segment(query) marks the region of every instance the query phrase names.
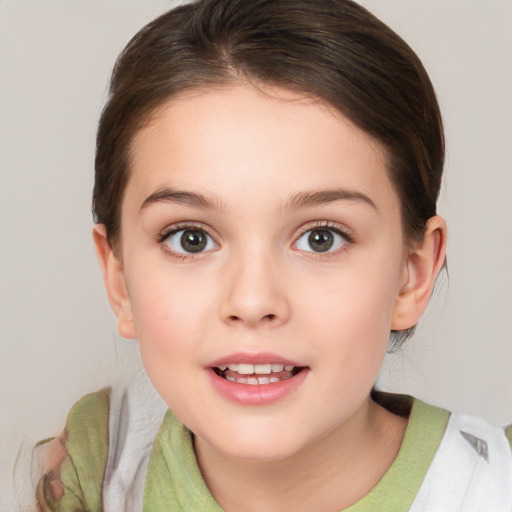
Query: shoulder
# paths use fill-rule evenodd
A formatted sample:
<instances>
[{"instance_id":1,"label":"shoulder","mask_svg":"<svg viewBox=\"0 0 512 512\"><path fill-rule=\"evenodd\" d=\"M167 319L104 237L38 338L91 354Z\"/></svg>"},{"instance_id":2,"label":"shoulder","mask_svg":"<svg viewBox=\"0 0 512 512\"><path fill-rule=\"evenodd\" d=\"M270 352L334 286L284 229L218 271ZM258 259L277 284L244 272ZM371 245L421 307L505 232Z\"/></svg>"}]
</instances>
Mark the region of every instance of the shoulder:
<instances>
[{"instance_id":1,"label":"shoulder","mask_svg":"<svg viewBox=\"0 0 512 512\"><path fill-rule=\"evenodd\" d=\"M103 472L108 451L109 435L110 388L106 388L96 392L86 395L75 404L70 411L67 418L65 433L66 435L65 446L69 455L74 462L75 469L85 476L98 478Z\"/></svg>"},{"instance_id":2,"label":"shoulder","mask_svg":"<svg viewBox=\"0 0 512 512\"><path fill-rule=\"evenodd\" d=\"M448 444L458 443L473 456L482 459L490 458L489 450L502 454L504 458L512 459L512 426L504 427L496 425L479 416L457 412L452 412L429 404L413 397L396 395L402 408L408 405L411 409L409 429L417 429L421 434L422 439L428 431L435 431L442 441L436 449L438 451Z\"/></svg>"},{"instance_id":3,"label":"shoulder","mask_svg":"<svg viewBox=\"0 0 512 512\"><path fill-rule=\"evenodd\" d=\"M37 496L40 508L44 511L58 511L73 512L77 510L90 512L104 509L111 510L136 511L141 510L148 462L154 441L167 408L141 369L134 373L129 380L85 396L74 405L68 415L64 433L44 444L44 476L40 479Z\"/></svg>"},{"instance_id":4,"label":"shoulder","mask_svg":"<svg viewBox=\"0 0 512 512\"><path fill-rule=\"evenodd\" d=\"M108 455L109 427L110 389L106 388L97 392L86 395L73 406L68 415L65 428L59 436L41 443L37 448L38 458L42 467L42 474L36 492L37 503L41 511L53 511L62 510L67 512L82 511L92 512L101 510L101 489Z\"/></svg>"},{"instance_id":5,"label":"shoulder","mask_svg":"<svg viewBox=\"0 0 512 512\"><path fill-rule=\"evenodd\" d=\"M412 510L417 511L440 509L474 511L482 510L505 511L509 512L512 508L512 455L506 429L492 424L482 418L466 414L451 413L440 444L432 461L416 499Z\"/></svg>"},{"instance_id":6,"label":"shoulder","mask_svg":"<svg viewBox=\"0 0 512 512\"><path fill-rule=\"evenodd\" d=\"M494 425L479 417L444 410L408 396L379 394L375 397L381 404L396 414L409 415L409 424L397 458L383 480L389 484L387 488L390 502L395 499L397 486L401 488L401 496L411 496L406 509L415 512L429 512L433 510L476 512L483 510L510 512L512 508L512 454L507 433L510 437L511 430Z\"/></svg>"},{"instance_id":7,"label":"shoulder","mask_svg":"<svg viewBox=\"0 0 512 512\"><path fill-rule=\"evenodd\" d=\"M71 409L68 415L66 423L67 437L66 446L73 452L81 450L84 441L88 441L89 450L96 454L99 448L104 448L108 440L108 425L111 388L105 388L101 390L87 395L80 399Z\"/></svg>"},{"instance_id":8,"label":"shoulder","mask_svg":"<svg viewBox=\"0 0 512 512\"><path fill-rule=\"evenodd\" d=\"M37 498L40 509L44 511L87 512L100 511L104 506L106 510L141 511L148 462L154 441L167 408L141 369L117 385L85 396L74 405L68 415L65 429L61 435L42 444L38 450L41 454L38 458L43 461L42 475L37 490Z\"/></svg>"}]
</instances>

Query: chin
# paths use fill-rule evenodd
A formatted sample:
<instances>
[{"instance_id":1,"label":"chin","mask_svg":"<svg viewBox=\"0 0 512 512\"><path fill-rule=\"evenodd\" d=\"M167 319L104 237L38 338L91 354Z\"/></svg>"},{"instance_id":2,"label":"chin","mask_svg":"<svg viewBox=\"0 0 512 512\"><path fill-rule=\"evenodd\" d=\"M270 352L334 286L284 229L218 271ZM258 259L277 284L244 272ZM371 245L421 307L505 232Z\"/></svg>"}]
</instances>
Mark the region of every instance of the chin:
<instances>
[{"instance_id":1,"label":"chin","mask_svg":"<svg viewBox=\"0 0 512 512\"><path fill-rule=\"evenodd\" d=\"M202 440L216 451L222 457L246 462L265 463L270 463L285 460L296 454L304 448L305 444L305 440L295 439L292 433L287 429L273 429L253 427L249 432L246 430L239 431L229 430L228 439L213 439L210 437Z\"/></svg>"}]
</instances>

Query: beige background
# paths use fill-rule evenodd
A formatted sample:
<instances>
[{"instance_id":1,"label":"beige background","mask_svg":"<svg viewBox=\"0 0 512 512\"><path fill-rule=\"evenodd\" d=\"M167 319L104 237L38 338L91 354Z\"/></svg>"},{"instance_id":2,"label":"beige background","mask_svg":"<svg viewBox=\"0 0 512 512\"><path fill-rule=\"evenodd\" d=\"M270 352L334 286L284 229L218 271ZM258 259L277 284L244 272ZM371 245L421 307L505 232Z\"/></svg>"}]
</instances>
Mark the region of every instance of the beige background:
<instances>
[{"instance_id":1,"label":"beige background","mask_svg":"<svg viewBox=\"0 0 512 512\"><path fill-rule=\"evenodd\" d=\"M82 395L112 381L125 360L134 359L133 345L118 338L104 293L90 238L92 224L90 209L95 127L105 96L108 76L116 55L135 31L174 2L159 0L0 0L0 456L0 511L18 510L10 501L12 464L20 446L23 461L34 441L54 434L62 427L68 408ZM498 422L512 422L512 203L512 97L512 2L508 0L360 0L403 36L422 58L437 89L446 124L448 159L440 210L450 224L449 254L450 280L443 279L429 313L416 336L402 352L387 361L379 383L386 389L411 393L444 407L476 413Z\"/></svg>"}]
</instances>

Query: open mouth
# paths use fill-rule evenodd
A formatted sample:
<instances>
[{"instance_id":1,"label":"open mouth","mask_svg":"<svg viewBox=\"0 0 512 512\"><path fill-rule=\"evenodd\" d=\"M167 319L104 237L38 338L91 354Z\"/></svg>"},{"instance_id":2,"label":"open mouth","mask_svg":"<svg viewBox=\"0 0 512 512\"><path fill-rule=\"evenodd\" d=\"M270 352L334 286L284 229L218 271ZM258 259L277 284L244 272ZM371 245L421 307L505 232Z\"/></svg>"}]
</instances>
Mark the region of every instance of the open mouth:
<instances>
[{"instance_id":1,"label":"open mouth","mask_svg":"<svg viewBox=\"0 0 512 512\"><path fill-rule=\"evenodd\" d=\"M213 371L219 376L231 382L250 385L266 385L283 381L293 377L306 368L302 367L274 363L258 364L232 363L234 364L222 364L213 368Z\"/></svg>"}]
</instances>

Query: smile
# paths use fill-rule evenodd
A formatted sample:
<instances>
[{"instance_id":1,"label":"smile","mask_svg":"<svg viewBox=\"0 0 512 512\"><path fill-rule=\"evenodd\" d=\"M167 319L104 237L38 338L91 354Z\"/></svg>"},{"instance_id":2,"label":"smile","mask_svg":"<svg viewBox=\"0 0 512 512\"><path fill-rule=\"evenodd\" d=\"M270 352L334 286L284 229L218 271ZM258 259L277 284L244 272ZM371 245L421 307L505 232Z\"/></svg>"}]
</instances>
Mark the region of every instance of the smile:
<instances>
[{"instance_id":1,"label":"smile","mask_svg":"<svg viewBox=\"0 0 512 512\"><path fill-rule=\"evenodd\" d=\"M229 364L222 364L213 368L214 372L219 376L228 381L240 384L255 385L266 385L280 382L292 378L304 368L294 366L276 363L255 364L239 363L233 363Z\"/></svg>"},{"instance_id":2,"label":"smile","mask_svg":"<svg viewBox=\"0 0 512 512\"><path fill-rule=\"evenodd\" d=\"M310 374L310 366L304 366L297 362L269 352L252 353L241 352L223 356L205 366L206 374L213 389L223 397L238 405L247 406L266 406L297 394Z\"/></svg>"}]
</instances>

